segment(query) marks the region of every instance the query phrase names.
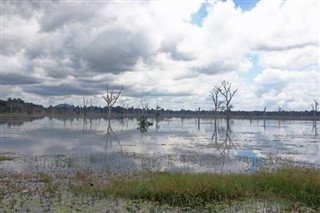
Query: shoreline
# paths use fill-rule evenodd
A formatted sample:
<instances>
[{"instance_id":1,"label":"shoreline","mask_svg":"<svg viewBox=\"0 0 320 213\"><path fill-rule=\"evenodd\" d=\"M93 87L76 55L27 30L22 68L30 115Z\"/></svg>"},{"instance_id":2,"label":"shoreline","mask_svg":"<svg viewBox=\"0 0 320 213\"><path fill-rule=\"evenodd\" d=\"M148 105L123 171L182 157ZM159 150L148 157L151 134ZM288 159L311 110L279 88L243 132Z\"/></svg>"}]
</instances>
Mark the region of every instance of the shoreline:
<instances>
[{"instance_id":1,"label":"shoreline","mask_svg":"<svg viewBox=\"0 0 320 213\"><path fill-rule=\"evenodd\" d=\"M0 119L40 119L48 117L49 118L53 118L80 119L108 119L107 115L103 113L91 114L86 116L73 114L58 114L50 115L52 114L24 113L0 113ZM230 120L271 120L295 120L316 121L320 121L320 117L306 116L277 116L273 115L263 116L255 115L251 116L245 115L231 115ZM193 115L195 114L185 115L173 114L161 115L158 117L152 114L142 114L146 117L152 119L157 119L161 122L161 119L169 119L173 118L188 119L227 119L227 115L217 115L217 116L209 114ZM125 116L121 114L113 114L112 119L136 119L143 115L141 114L132 114Z\"/></svg>"}]
</instances>

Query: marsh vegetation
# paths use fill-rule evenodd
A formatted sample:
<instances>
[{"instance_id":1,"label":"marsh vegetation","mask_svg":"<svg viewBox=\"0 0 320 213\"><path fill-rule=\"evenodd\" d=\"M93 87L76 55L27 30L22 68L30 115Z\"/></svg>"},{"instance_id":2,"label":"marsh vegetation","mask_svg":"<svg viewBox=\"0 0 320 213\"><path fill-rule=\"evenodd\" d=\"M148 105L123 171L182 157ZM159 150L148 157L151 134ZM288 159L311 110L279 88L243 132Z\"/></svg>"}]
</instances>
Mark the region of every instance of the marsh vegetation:
<instances>
[{"instance_id":1,"label":"marsh vegetation","mask_svg":"<svg viewBox=\"0 0 320 213\"><path fill-rule=\"evenodd\" d=\"M10 161L14 159L13 157L5 155L6 154L0 154L0 162L3 161Z\"/></svg>"},{"instance_id":2,"label":"marsh vegetation","mask_svg":"<svg viewBox=\"0 0 320 213\"><path fill-rule=\"evenodd\" d=\"M319 212L319 182L320 148L318 131L319 123L312 121L297 121L266 120L184 119L180 118L149 120L157 125L149 126L147 133L137 130L137 119L76 119L46 118L16 123L12 121L2 123L1 154L6 160L0 161L0 183L2 190L0 194L0 209L9 212L16 210L20 212L98 211L151 212L216 211L235 212L240 210L276 212L286 211Z\"/></svg>"},{"instance_id":3,"label":"marsh vegetation","mask_svg":"<svg viewBox=\"0 0 320 213\"><path fill-rule=\"evenodd\" d=\"M2 190L0 196L0 206L4 213L13 211L22 212L68 212L72 211L81 212L135 212L139 211L146 212L221 212L236 212L241 211L262 212L318 212L320 208L320 170L295 167L261 171L251 175L245 174L183 173L153 172L125 173L113 173L107 170L95 171L88 169L82 169L74 167L68 172L59 171L58 173L44 172L39 171L31 174L11 172L0 174L0 183ZM62 160L61 156L56 158Z\"/></svg>"}]
</instances>

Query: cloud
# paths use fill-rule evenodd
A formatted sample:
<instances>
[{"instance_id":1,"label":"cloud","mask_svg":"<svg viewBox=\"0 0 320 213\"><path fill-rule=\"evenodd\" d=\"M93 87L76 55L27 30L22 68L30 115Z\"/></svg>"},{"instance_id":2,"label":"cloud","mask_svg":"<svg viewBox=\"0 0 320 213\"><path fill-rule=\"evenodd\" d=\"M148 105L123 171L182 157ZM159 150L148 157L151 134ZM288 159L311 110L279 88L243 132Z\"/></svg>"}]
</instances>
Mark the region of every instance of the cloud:
<instances>
[{"instance_id":1,"label":"cloud","mask_svg":"<svg viewBox=\"0 0 320 213\"><path fill-rule=\"evenodd\" d=\"M72 3L64 2L58 2L53 4L48 5L45 11L40 18L39 23L42 31L47 32L58 30L60 28L66 27L75 23L81 23L91 19L94 17L96 12L98 8L98 5L87 2L70 2Z\"/></svg>"},{"instance_id":2,"label":"cloud","mask_svg":"<svg viewBox=\"0 0 320 213\"><path fill-rule=\"evenodd\" d=\"M137 63L140 58L144 58L148 57L150 53L150 49L148 43L148 38L143 34L139 32L136 32L121 28L116 28L112 29L109 29L100 33L93 39L81 48L76 54L89 64L88 65L92 71L97 72L102 72L109 73L107 72L117 73L132 70L133 66Z\"/></svg>"},{"instance_id":3,"label":"cloud","mask_svg":"<svg viewBox=\"0 0 320 213\"><path fill-rule=\"evenodd\" d=\"M306 68L314 67L314 68L319 66L319 47L317 46L311 45L313 46L307 46L300 48L291 49L286 51L269 51L260 53L260 57L259 61L262 66L267 67L278 69L285 69L302 70Z\"/></svg>"},{"instance_id":4,"label":"cloud","mask_svg":"<svg viewBox=\"0 0 320 213\"><path fill-rule=\"evenodd\" d=\"M31 93L43 96L65 96L76 95L81 96L94 95L96 94L96 90L92 90L91 88L84 88L79 85L72 85L64 83L63 84L55 85L44 85L30 86L26 87L25 91L29 93Z\"/></svg>"},{"instance_id":5,"label":"cloud","mask_svg":"<svg viewBox=\"0 0 320 213\"><path fill-rule=\"evenodd\" d=\"M177 39L168 39L163 41L160 48L159 47L159 51L166 53L169 53L171 58L174 60L179 61L190 61L196 58L195 57L193 54L191 54L186 52L182 52L179 48L180 39L176 38Z\"/></svg>"},{"instance_id":6,"label":"cloud","mask_svg":"<svg viewBox=\"0 0 320 213\"><path fill-rule=\"evenodd\" d=\"M302 109L310 105L308 97L302 94L312 92L313 100L319 90L319 25L318 16L319 2L307 2L274 0L260 0L252 9L244 11L236 7L233 1L216 1L205 3L206 14L202 18L201 25L192 24L192 19L203 5L204 1L181 1L93 2L70 2L56 1L36 2L24 1L3 3L2 24L2 71L1 76L6 90L4 99L8 96L30 97L34 100L42 100L44 96L56 101L77 99L76 96L101 97L107 83L115 89L124 84L123 100L127 100L133 105L139 104L140 98L153 97L158 100L163 107L192 109L204 105L210 110L209 90L224 79L230 81L239 91L234 100L235 109L249 109L260 108L267 104L271 106L281 105L297 109ZM257 59L253 61L248 59L247 55L255 55ZM244 71L253 73L241 75ZM308 80L312 76L313 80Z\"/></svg>"},{"instance_id":7,"label":"cloud","mask_svg":"<svg viewBox=\"0 0 320 213\"><path fill-rule=\"evenodd\" d=\"M257 97L261 100L267 105L275 109L277 105L287 109L308 109L311 102L319 96L319 72L315 70L303 71L305 72L298 71L275 69L266 69L254 79L256 85L256 93Z\"/></svg>"},{"instance_id":8,"label":"cloud","mask_svg":"<svg viewBox=\"0 0 320 213\"><path fill-rule=\"evenodd\" d=\"M32 84L36 84L41 82L38 79L28 76L20 74L10 73L2 73L1 76L1 84L4 85L17 85Z\"/></svg>"}]
</instances>

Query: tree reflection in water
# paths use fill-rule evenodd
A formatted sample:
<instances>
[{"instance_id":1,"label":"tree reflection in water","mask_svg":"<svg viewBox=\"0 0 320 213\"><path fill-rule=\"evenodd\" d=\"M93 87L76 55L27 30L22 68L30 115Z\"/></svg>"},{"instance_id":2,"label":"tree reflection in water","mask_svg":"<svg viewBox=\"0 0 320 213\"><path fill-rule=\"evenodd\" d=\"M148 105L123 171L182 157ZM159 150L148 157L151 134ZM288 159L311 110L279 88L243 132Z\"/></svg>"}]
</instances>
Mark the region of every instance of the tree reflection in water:
<instances>
[{"instance_id":1,"label":"tree reflection in water","mask_svg":"<svg viewBox=\"0 0 320 213\"><path fill-rule=\"evenodd\" d=\"M83 124L82 133L85 134L89 132L92 132L93 130L93 122L92 118L88 118L84 117L83 120ZM89 124L88 122L89 119Z\"/></svg>"},{"instance_id":2,"label":"tree reflection in water","mask_svg":"<svg viewBox=\"0 0 320 213\"><path fill-rule=\"evenodd\" d=\"M108 125L106 135L105 133L106 139L106 144L105 149L106 151L113 146L113 141L116 141L118 144L120 148L121 153L122 151L122 146L117 136L113 130L112 128L110 119L108 119Z\"/></svg>"},{"instance_id":3,"label":"tree reflection in water","mask_svg":"<svg viewBox=\"0 0 320 213\"><path fill-rule=\"evenodd\" d=\"M317 126L317 121L315 121L313 122L312 133L314 133L316 137L317 135L318 137Z\"/></svg>"},{"instance_id":4,"label":"tree reflection in water","mask_svg":"<svg viewBox=\"0 0 320 213\"><path fill-rule=\"evenodd\" d=\"M230 149L236 149L236 147L233 142L232 139L231 134L232 132L230 123L230 119L225 119L226 123L226 128L222 128L218 123L219 121L216 119L214 119L214 130L212 135L211 140L213 143L211 146L217 150L219 152L220 156L221 164L222 168L220 169L224 170L223 169L227 155L230 155Z\"/></svg>"},{"instance_id":5,"label":"tree reflection in water","mask_svg":"<svg viewBox=\"0 0 320 213\"><path fill-rule=\"evenodd\" d=\"M236 149L236 147L233 142L231 136L232 131L230 127L230 119L226 119L226 125L225 134L223 138L222 142L220 142L218 133L223 133L224 128L219 128L217 124L217 119L215 119L214 122L214 131L211 138L212 142L214 142L214 148L216 148L222 156L225 156L230 149L232 148Z\"/></svg>"}]
</instances>

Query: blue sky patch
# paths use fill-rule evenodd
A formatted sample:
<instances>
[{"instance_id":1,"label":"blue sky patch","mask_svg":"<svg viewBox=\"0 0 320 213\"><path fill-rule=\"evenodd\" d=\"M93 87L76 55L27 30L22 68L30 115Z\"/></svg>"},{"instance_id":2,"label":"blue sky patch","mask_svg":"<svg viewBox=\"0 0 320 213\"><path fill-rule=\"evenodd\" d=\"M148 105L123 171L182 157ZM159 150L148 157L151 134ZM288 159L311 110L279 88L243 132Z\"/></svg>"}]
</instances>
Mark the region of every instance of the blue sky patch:
<instances>
[{"instance_id":1,"label":"blue sky patch","mask_svg":"<svg viewBox=\"0 0 320 213\"><path fill-rule=\"evenodd\" d=\"M233 0L233 3L234 1L236 7L240 7L242 10L243 11L249 11L254 8L259 1L260 0Z\"/></svg>"},{"instance_id":2,"label":"blue sky patch","mask_svg":"<svg viewBox=\"0 0 320 213\"><path fill-rule=\"evenodd\" d=\"M203 2L205 3L202 3L200 8L199 9L196 13L192 14L191 21L191 23L196 25L200 27L201 27L204 19L208 14L207 9L208 4L209 6L208 2Z\"/></svg>"},{"instance_id":3,"label":"blue sky patch","mask_svg":"<svg viewBox=\"0 0 320 213\"><path fill-rule=\"evenodd\" d=\"M192 14L191 19L191 23L201 27L204 19L208 15L207 8L209 5L210 4L206 1L207 2L202 3L200 8L199 9L196 13ZM256 5L260 0L233 0L235 7L237 7L241 8L242 11L249 11L255 7ZM221 1L225 1L227 0L223 0Z\"/></svg>"},{"instance_id":4,"label":"blue sky patch","mask_svg":"<svg viewBox=\"0 0 320 213\"><path fill-rule=\"evenodd\" d=\"M252 64L252 68L248 71L244 72L240 72L239 75L240 77L245 78L250 81L253 81L255 77L263 71L264 67L259 64L259 60L258 55L252 54L247 54L246 57Z\"/></svg>"}]
</instances>

